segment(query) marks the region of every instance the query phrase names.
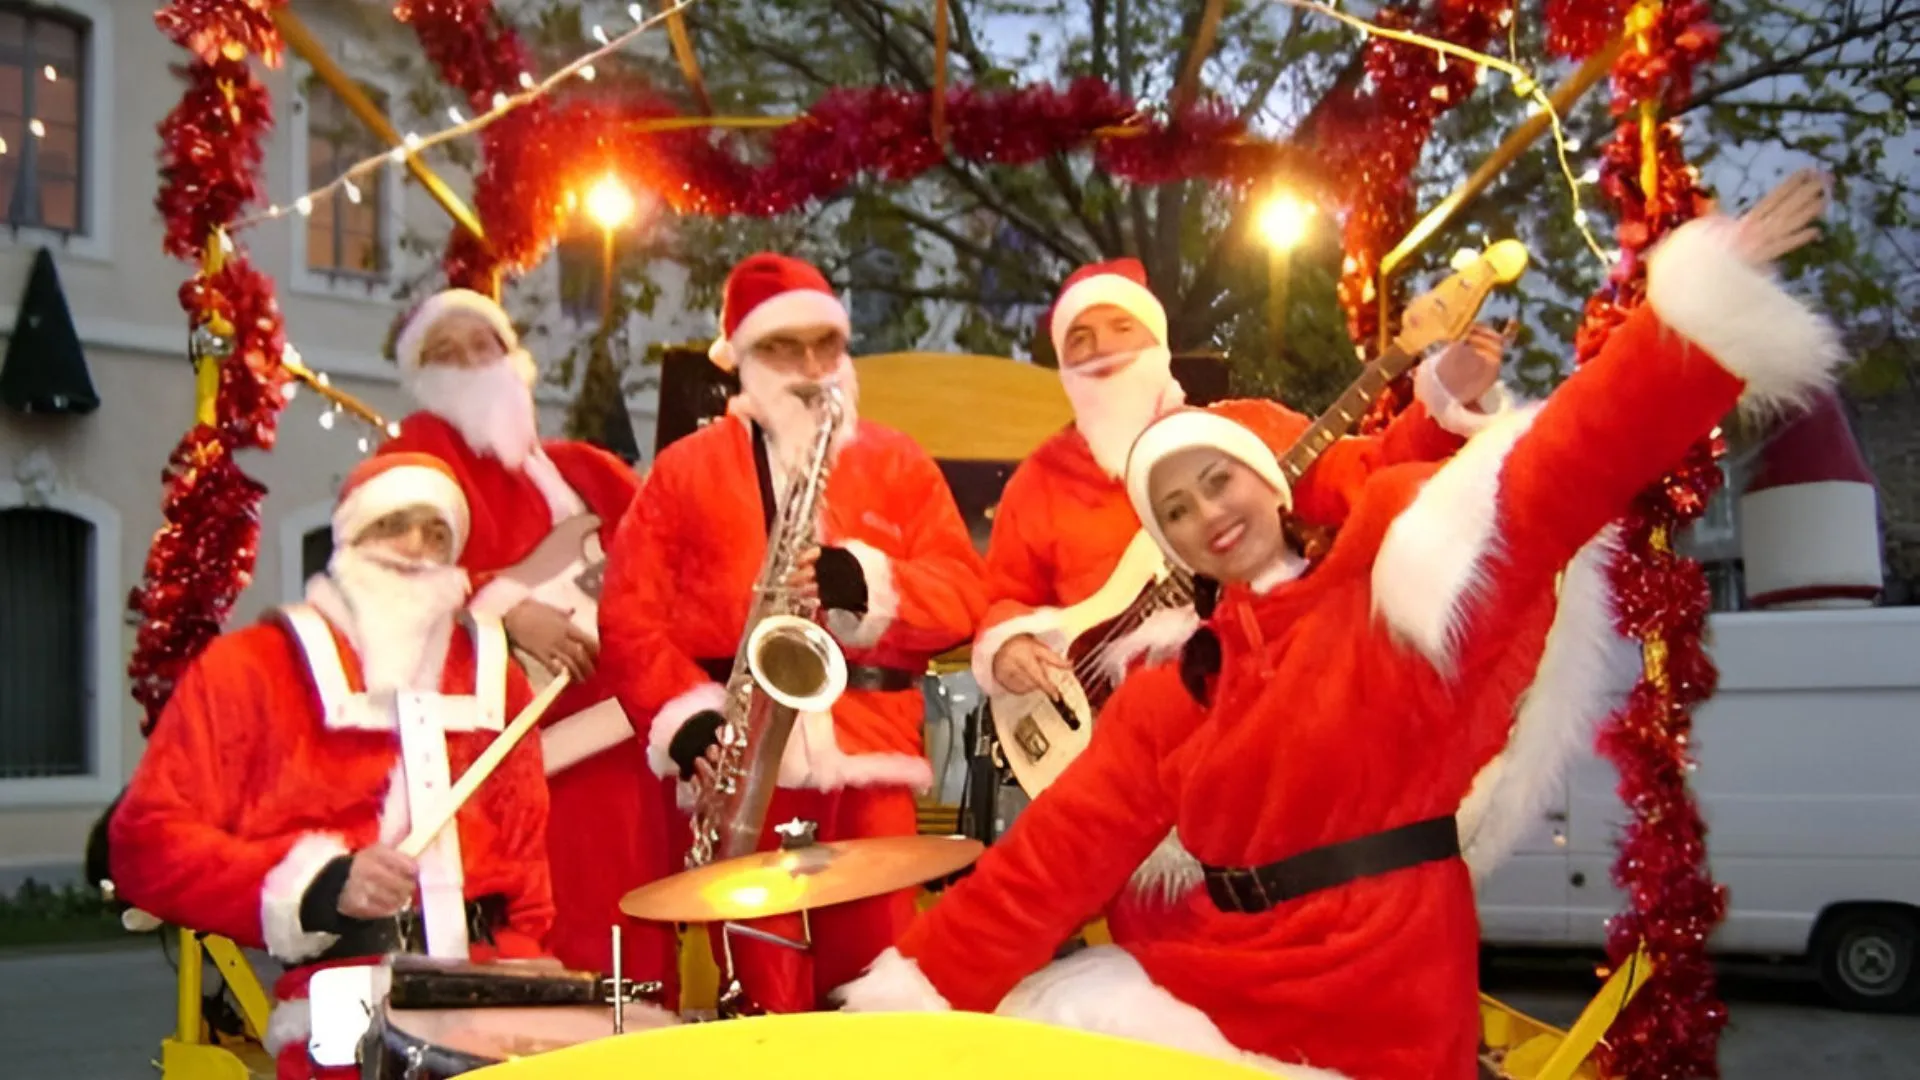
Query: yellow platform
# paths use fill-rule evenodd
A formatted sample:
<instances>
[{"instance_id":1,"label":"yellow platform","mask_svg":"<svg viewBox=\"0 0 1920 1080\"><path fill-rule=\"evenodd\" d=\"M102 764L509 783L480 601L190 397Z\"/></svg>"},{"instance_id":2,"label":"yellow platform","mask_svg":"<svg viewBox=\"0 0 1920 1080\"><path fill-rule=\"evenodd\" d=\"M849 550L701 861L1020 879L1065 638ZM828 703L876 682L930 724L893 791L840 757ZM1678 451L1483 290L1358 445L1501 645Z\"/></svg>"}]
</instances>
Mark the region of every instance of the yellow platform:
<instances>
[{"instance_id":1,"label":"yellow platform","mask_svg":"<svg viewBox=\"0 0 1920 1080\"><path fill-rule=\"evenodd\" d=\"M466 1074L476 1080L626 1080L644 1074L697 1073L717 1077L779 1077L783 1080L896 1080L906 1074L921 1080L976 1080L980 1077L1053 1077L1098 1076L1103 1080L1180 1078L1238 1080L1270 1075L1256 1069L1136 1042L981 1014L959 1013L887 1014L815 1013L754 1018L636 1032L505 1063Z\"/></svg>"}]
</instances>

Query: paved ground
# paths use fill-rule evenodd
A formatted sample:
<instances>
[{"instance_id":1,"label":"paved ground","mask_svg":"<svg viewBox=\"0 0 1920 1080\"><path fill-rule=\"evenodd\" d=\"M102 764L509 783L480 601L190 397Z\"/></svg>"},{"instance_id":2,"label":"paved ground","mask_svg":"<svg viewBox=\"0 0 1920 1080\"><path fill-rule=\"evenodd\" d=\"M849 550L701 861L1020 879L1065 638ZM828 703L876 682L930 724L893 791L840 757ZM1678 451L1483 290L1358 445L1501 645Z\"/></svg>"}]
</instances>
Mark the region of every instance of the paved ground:
<instances>
[{"instance_id":1,"label":"paved ground","mask_svg":"<svg viewBox=\"0 0 1920 1080\"><path fill-rule=\"evenodd\" d=\"M0 954L0 1074L12 1080L152 1080L158 1041L172 1026L173 978L157 944L79 952ZM1722 1069L1727 1080L1892 1080L1914 1077L1920 1056L1920 1018L1852 1015L1824 1007L1814 987L1788 979L1730 975L1724 985L1732 1007L1732 1026L1723 1044ZM1595 987L1587 965L1532 960L1500 963L1489 976L1488 990L1541 1019L1563 1024L1574 1016Z\"/></svg>"}]
</instances>

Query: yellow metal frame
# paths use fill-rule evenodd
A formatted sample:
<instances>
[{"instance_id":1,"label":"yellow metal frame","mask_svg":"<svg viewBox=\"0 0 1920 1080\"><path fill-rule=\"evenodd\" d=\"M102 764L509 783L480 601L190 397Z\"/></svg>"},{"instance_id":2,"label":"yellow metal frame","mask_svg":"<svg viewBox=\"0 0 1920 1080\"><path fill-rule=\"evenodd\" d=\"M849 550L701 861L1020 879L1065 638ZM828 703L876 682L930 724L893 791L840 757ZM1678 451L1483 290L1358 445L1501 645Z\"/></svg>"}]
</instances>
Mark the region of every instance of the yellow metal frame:
<instances>
[{"instance_id":1,"label":"yellow metal frame","mask_svg":"<svg viewBox=\"0 0 1920 1080\"><path fill-rule=\"evenodd\" d=\"M273 1064L262 1043L272 1005L266 992L241 949L229 939L171 927L164 932L177 934L179 950L176 984L176 1031L162 1043L158 1066L162 1080L244 1080L273 1074ZM215 1039L207 1027L203 1010L204 960L211 959L222 975L240 1013L247 1037L236 1041Z\"/></svg>"}]
</instances>

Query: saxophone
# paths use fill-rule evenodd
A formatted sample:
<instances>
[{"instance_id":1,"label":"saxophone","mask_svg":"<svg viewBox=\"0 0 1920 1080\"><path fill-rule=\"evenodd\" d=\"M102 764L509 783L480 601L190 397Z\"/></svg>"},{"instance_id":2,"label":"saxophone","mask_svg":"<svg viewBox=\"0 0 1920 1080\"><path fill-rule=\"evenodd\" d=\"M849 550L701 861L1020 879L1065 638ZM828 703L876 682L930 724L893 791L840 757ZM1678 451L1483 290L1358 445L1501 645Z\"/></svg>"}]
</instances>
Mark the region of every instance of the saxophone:
<instances>
[{"instance_id":1,"label":"saxophone","mask_svg":"<svg viewBox=\"0 0 1920 1080\"><path fill-rule=\"evenodd\" d=\"M727 685L723 724L717 735L722 757L711 787L696 780L689 868L756 852L783 754L798 713L828 711L845 689L848 671L842 648L814 619L817 603L796 601L782 585L799 558L816 543L816 524L828 471L829 450L845 411L840 389L830 384L804 384L795 391L812 410L818 428L804 468L790 479L768 540L766 556L754 587L753 603Z\"/></svg>"}]
</instances>

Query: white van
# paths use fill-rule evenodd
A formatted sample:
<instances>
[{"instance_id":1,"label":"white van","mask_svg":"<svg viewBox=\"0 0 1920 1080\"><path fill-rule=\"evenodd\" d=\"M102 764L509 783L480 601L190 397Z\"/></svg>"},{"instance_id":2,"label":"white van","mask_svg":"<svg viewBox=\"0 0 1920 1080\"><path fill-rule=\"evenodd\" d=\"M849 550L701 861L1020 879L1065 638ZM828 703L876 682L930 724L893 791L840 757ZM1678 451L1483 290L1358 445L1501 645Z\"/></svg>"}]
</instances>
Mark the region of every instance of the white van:
<instances>
[{"instance_id":1,"label":"white van","mask_svg":"<svg viewBox=\"0 0 1920 1080\"><path fill-rule=\"evenodd\" d=\"M1717 695L1694 714L1698 769L1691 778L1709 826L1708 847L1714 876L1730 890L1727 919L1709 944L1716 953L1808 958L1834 1001L1859 1009L1902 1010L1920 1003L1915 943L1920 937L1920 607L1726 613L1711 616L1711 651L1721 672ZM1559 796L1506 863L1485 881L1480 898L1484 943L1491 945L1599 946L1605 942L1606 920L1625 906L1610 880L1616 832L1626 817L1609 763L1592 752L1576 761Z\"/></svg>"}]
</instances>

